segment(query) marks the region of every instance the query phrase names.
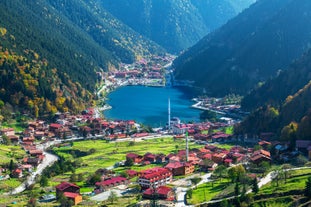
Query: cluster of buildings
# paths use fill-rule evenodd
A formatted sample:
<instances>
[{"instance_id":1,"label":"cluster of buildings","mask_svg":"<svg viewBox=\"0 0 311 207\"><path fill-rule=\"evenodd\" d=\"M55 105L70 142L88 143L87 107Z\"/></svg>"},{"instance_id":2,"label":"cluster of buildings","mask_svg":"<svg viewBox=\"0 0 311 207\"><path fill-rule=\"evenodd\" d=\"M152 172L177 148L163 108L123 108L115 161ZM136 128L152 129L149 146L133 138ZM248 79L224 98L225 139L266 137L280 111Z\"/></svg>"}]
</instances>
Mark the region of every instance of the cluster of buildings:
<instances>
[{"instance_id":1,"label":"cluster of buildings","mask_svg":"<svg viewBox=\"0 0 311 207\"><path fill-rule=\"evenodd\" d=\"M120 64L120 69L116 71L112 71L107 73L103 72L98 74L106 83L110 83L112 87L116 87L122 85L140 85L157 86L161 86L165 85L165 67L171 64L175 57L171 55L167 54L163 56L153 56L145 58L141 58L141 59L132 64Z\"/></svg>"}]
</instances>

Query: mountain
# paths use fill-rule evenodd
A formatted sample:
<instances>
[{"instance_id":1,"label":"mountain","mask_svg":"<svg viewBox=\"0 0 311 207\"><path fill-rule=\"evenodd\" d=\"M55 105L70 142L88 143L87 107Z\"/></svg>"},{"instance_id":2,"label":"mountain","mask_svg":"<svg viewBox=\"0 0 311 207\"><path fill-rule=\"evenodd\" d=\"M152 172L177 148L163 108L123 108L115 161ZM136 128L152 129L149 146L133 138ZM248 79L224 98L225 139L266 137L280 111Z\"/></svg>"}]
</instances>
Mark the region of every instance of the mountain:
<instances>
[{"instance_id":1,"label":"mountain","mask_svg":"<svg viewBox=\"0 0 311 207\"><path fill-rule=\"evenodd\" d=\"M12 1L5 0L0 3L0 25L8 29L16 39L16 46L19 51L30 48L36 51L40 56L48 59L51 66L59 69L60 73L69 74L72 81L77 81L84 87L93 91L95 86L96 78L95 72L101 70L106 70L110 67L117 67L119 62L133 62L137 56L165 51L155 44L143 38L134 31L114 18L102 8L98 6L92 1L80 0L62 1L36 0L28 2L21 0ZM64 75L60 74L61 78Z\"/></svg>"},{"instance_id":2,"label":"mountain","mask_svg":"<svg viewBox=\"0 0 311 207\"><path fill-rule=\"evenodd\" d=\"M293 60L299 57L310 47L311 37L311 1L305 0L276 0L272 1L268 0L259 0L219 29L203 38L200 42L185 52L175 60L174 64L176 80L187 80L194 81L194 85L198 87L205 88L208 93L215 96L221 96L230 93L244 94L258 84L275 75L278 70L286 68Z\"/></svg>"},{"instance_id":3,"label":"mountain","mask_svg":"<svg viewBox=\"0 0 311 207\"><path fill-rule=\"evenodd\" d=\"M291 100L293 94L305 86L311 79L311 50L307 51L300 59L290 65L291 66L287 69L279 72L277 76L268 80L262 85L258 87L253 90L243 98L241 103L243 110L251 111L261 106L266 105L270 105L276 107L281 106L287 98Z\"/></svg>"},{"instance_id":4,"label":"mountain","mask_svg":"<svg viewBox=\"0 0 311 207\"><path fill-rule=\"evenodd\" d=\"M0 110L0 114L4 116L6 120L10 117L12 112L21 112L28 113L31 117L35 117L57 113L57 111L72 111L77 112L83 110L86 104L91 104L92 98L92 94L86 90L78 83L71 80L68 74L63 73L59 70L51 66L48 60L40 56L36 51L29 49L25 49L21 52L17 45L16 37L5 28L0 26Z\"/></svg>"},{"instance_id":5,"label":"mountain","mask_svg":"<svg viewBox=\"0 0 311 207\"><path fill-rule=\"evenodd\" d=\"M268 81L260 87L254 90L242 100L244 108L256 109L243 121L235 127L235 132L238 134L243 134L247 133L254 134L258 134L262 132L273 132L280 135L281 139L287 140L289 136L284 134L295 129L296 136L294 137L301 139L310 139L311 115L311 49L298 60L293 63L288 69L283 71L277 76Z\"/></svg>"},{"instance_id":6,"label":"mountain","mask_svg":"<svg viewBox=\"0 0 311 207\"><path fill-rule=\"evenodd\" d=\"M172 53L177 53L191 46L201 39L205 35L219 27L251 4L256 0L199 0L201 1L193 0L117 0L112 1L106 0L96 0L102 5L113 15L142 35L147 37L165 48Z\"/></svg>"},{"instance_id":7,"label":"mountain","mask_svg":"<svg viewBox=\"0 0 311 207\"><path fill-rule=\"evenodd\" d=\"M90 104L93 98L93 93L97 80L96 72L113 68L118 66L120 62L131 63L141 56L166 52L163 48L143 37L116 19L94 1L80 0L63 1L59 0L36 0L32 1L16 0L5 0L0 2L0 27L3 33L1 40L1 53L5 56L0 56L2 61L0 66L1 78L0 90L1 88L0 100L13 106L33 111L34 106L39 107L41 113L47 104L49 112L59 110L63 111L70 110L76 111Z\"/></svg>"}]
</instances>

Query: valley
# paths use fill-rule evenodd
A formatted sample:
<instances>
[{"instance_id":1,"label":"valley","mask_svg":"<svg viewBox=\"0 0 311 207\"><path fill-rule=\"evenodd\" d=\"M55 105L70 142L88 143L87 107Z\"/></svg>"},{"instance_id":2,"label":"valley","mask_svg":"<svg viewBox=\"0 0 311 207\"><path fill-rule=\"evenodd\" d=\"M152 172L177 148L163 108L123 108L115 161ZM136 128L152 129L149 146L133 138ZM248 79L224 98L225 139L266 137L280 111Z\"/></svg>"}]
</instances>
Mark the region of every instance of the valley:
<instances>
[{"instance_id":1,"label":"valley","mask_svg":"<svg viewBox=\"0 0 311 207\"><path fill-rule=\"evenodd\" d=\"M277 207L282 206L301 207L310 206L311 192L311 54L310 46L311 6L310 0L201 0L113 0L34 0L30 2L22 0L5 0L0 2L0 206L56 206L67 207L76 206L129 207L156 206L179 207L191 206L214 207Z\"/></svg>"}]
</instances>

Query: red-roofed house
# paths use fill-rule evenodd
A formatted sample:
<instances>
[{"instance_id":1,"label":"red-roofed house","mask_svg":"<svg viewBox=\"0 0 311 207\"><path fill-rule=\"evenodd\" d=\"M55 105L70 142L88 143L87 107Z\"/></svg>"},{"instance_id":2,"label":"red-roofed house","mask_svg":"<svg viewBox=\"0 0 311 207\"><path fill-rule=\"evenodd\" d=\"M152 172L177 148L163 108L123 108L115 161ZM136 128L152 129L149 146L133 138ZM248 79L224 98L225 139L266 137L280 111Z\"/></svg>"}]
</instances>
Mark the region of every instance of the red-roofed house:
<instances>
[{"instance_id":1,"label":"red-roofed house","mask_svg":"<svg viewBox=\"0 0 311 207\"><path fill-rule=\"evenodd\" d=\"M60 184L56 186L56 194L58 198L61 194L62 194L66 192L76 193L79 194L80 192L80 187L74 184L67 182L64 182L60 183Z\"/></svg>"},{"instance_id":2,"label":"red-roofed house","mask_svg":"<svg viewBox=\"0 0 311 207\"><path fill-rule=\"evenodd\" d=\"M56 132L62 128L62 125L61 124L53 123L51 125L50 123L49 129L50 131L55 133Z\"/></svg>"},{"instance_id":3,"label":"red-roofed house","mask_svg":"<svg viewBox=\"0 0 311 207\"><path fill-rule=\"evenodd\" d=\"M250 159L253 163L258 164L264 161L270 162L271 161L270 152L269 152L265 150L259 150L255 151L252 155Z\"/></svg>"},{"instance_id":4,"label":"red-roofed house","mask_svg":"<svg viewBox=\"0 0 311 207\"><path fill-rule=\"evenodd\" d=\"M175 163L170 163L165 166L165 168L169 169L173 174L175 176L183 175L187 175L193 173L194 171L194 165L193 165L190 163L174 162Z\"/></svg>"},{"instance_id":5,"label":"red-roofed house","mask_svg":"<svg viewBox=\"0 0 311 207\"><path fill-rule=\"evenodd\" d=\"M126 156L126 160L131 160L135 163L138 164L142 162L143 158L142 156L134 153L128 153Z\"/></svg>"},{"instance_id":6,"label":"red-roofed house","mask_svg":"<svg viewBox=\"0 0 311 207\"><path fill-rule=\"evenodd\" d=\"M227 155L224 153L215 153L212 155L212 159L215 163L219 164L223 163Z\"/></svg>"},{"instance_id":7,"label":"red-roofed house","mask_svg":"<svg viewBox=\"0 0 311 207\"><path fill-rule=\"evenodd\" d=\"M138 172L134 170L127 170L126 172L129 178L132 178L138 175Z\"/></svg>"},{"instance_id":8,"label":"red-roofed house","mask_svg":"<svg viewBox=\"0 0 311 207\"><path fill-rule=\"evenodd\" d=\"M144 191L143 196L144 198L151 199L155 196L160 199L167 199L169 200L174 199L174 193L172 189L166 186L161 186L155 189L149 188L148 189Z\"/></svg>"},{"instance_id":9,"label":"red-roofed house","mask_svg":"<svg viewBox=\"0 0 311 207\"><path fill-rule=\"evenodd\" d=\"M0 135L4 135L9 136L15 135L15 132L13 128L7 128L0 130Z\"/></svg>"},{"instance_id":10,"label":"red-roofed house","mask_svg":"<svg viewBox=\"0 0 311 207\"><path fill-rule=\"evenodd\" d=\"M163 186L171 182L172 180L172 174L169 170L164 168L160 168L156 167L157 168L154 168L146 170L140 172L141 175L139 177L138 182L144 190L145 189L152 187L156 187Z\"/></svg>"},{"instance_id":11,"label":"red-roofed house","mask_svg":"<svg viewBox=\"0 0 311 207\"><path fill-rule=\"evenodd\" d=\"M78 193L66 192L65 191L63 195L68 199L73 201L74 205L76 205L80 203L81 201L82 203L82 196Z\"/></svg>"},{"instance_id":12,"label":"red-roofed house","mask_svg":"<svg viewBox=\"0 0 311 207\"><path fill-rule=\"evenodd\" d=\"M15 168L12 172L12 177L17 178L21 178L23 175L22 170L18 168L16 170Z\"/></svg>"},{"instance_id":13,"label":"red-roofed house","mask_svg":"<svg viewBox=\"0 0 311 207\"><path fill-rule=\"evenodd\" d=\"M109 188L114 187L120 185L125 185L129 183L129 182L126 178L122 177L118 176L120 177L115 177L104 180L105 181L98 182L95 184L97 188L101 190L102 191L104 191L108 189Z\"/></svg>"},{"instance_id":14,"label":"red-roofed house","mask_svg":"<svg viewBox=\"0 0 311 207\"><path fill-rule=\"evenodd\" d=\"M36 156L43 155L43 151L41 150L30 150L29 153L31 156Z\"/></svg>"},{"instance_id":15,"label":"red-roofed house","mask_svg":"<svg viewBox=\"0 0 311 207\"><path fill-rule=\"evenodd\" d=\"M151 153L146 153L143 158L144 161L148 161L152 163L154 163L156 160L156 155L155 155Z\"/></svg>"}]
</instances>

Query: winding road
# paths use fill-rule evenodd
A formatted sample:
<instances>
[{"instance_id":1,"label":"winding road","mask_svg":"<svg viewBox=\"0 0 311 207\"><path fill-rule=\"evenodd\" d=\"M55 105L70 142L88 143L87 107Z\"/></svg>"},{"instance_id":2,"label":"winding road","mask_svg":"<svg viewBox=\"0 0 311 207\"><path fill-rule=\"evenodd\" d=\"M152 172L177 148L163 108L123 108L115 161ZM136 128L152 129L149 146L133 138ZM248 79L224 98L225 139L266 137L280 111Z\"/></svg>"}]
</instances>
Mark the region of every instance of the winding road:
<instances>
[{"instance_id":1,"label":"winding road","mask_svg":"<svg viewBox=\"0 0 311 207\"><path fill-rule=\"evenodd\" d=\"M33 184L35 184L37 176L42 174L43 170L47 167L52 165L52 164L58 160L58 157L45 151L44 152L44 154L45 156L42 162L37 167L36 171L31 173L22 184L14 189L8 193L6 194L9 195L14 195L23 192L29 186ZM48 147L57 143L57 141L53 141L48 143L37 145L37 149L41 149L44 150Z\"/></svg>"}]
</instances>

